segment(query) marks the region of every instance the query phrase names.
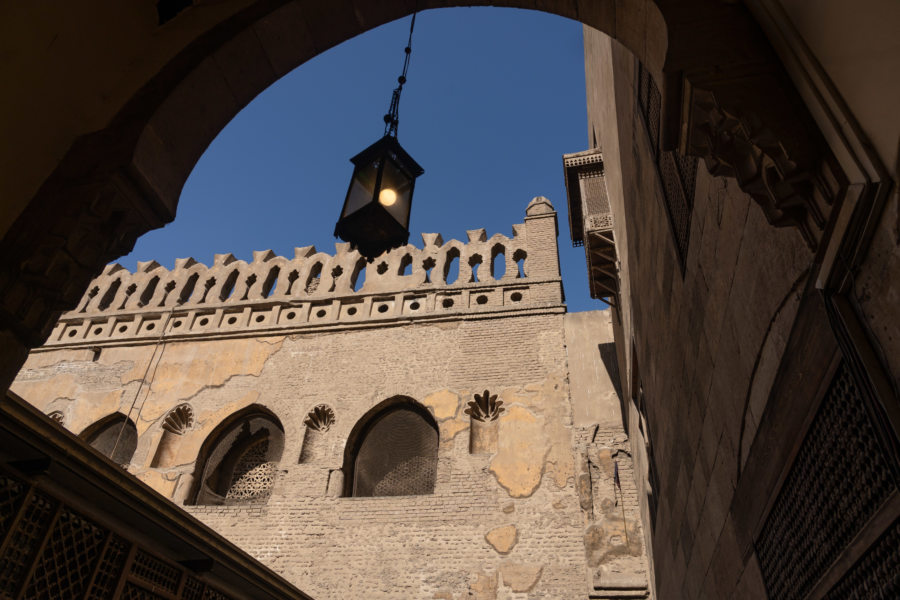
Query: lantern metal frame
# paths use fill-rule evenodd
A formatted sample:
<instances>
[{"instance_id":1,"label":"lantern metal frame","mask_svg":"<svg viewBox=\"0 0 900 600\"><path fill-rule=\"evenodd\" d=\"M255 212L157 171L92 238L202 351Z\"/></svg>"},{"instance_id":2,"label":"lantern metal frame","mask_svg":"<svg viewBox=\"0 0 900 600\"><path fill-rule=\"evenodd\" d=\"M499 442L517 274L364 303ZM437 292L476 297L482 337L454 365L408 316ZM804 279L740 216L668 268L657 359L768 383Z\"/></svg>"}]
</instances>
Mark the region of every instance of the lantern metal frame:
<instances>
[{"instance_id":1,"label":"lantern metal frame","mask_svg":"<svg viewBox=\"0 0 900 600\"><path fill-rule=\"evenodd\" d=\"M339 219L335 227L335 235L348 242L370 261L387 250L407 244L409 236L409 223L416 178L423 174L424 170L400 145L395 136L386 135L349 160L354 164L354 169ZM397 181L386 182L392 175L395 180L398 175L402 178L401 185L406 187L393 206L385 206L380 200L381 193L387 189L400 188ZM370 188L363 180L371 179L374 174L374 183ZM391 173L386 177L385 170L390 166Z\"/></svg>"},{"instance_id":2,"label":"lantern metal frame","mask_svg":"<svg viewBox=\"0 0 900 600\"><path fill-rule=\"evenodd\" d=\"M407 244L409 236L409 223L416 178L424 173L424 169L402 148L397 140L397 132L399 120L399 100L409 67L412 38L416 17L414 10L410 26L409 40L404 50L405 56L402 73L398 79L398 85L393 91L389 111L384 116L385 129L383 137L351 159L354 169L334 235L347 242L370 262L385 251Z\"/></svg>"}]
</instances>

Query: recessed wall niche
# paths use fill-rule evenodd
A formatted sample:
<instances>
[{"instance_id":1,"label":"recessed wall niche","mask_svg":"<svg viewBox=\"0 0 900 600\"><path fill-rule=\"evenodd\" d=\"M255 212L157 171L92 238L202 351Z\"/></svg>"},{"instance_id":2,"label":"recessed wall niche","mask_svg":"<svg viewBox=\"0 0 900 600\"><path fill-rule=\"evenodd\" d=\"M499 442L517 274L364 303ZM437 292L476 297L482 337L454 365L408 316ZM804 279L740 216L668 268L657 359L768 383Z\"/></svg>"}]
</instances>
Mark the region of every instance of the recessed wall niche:
<instances>
[{"instance_id":1,"label":"recessed wall niche","mask_svg":"<svg viewBox=\"0 0 900 600\"><path fill-rule=\"evenodd\" d=\"M474 454L487 453L496 453L498 444L499 415L506 410L502 407L503 401L497 399L497 394L491 395L488 390L484 390L483 394L474 394L474 400L469 402L463 413L470 415L470 453Z\"/></svg>"},{"instance_id":2,"label":"recessed wall niche","mask_svg":"<svg viewBox=\"0 0 900 600\"><path fill-rule=\"evenodd\" d=\"M307 415L303 422L306 427L299 463L309 463L326 456L328 451L326 434L335 421L334 411L328 406L323 403L314 407Z\"/></svg>"},{"instance_id":3,"label":"recessed wall niche","mask_svg":"<svg viewBox=\"0 0 900 600\"><path fill-rule=\"evenodd\" d=\"M182 404L167 412L162 425L163 433L158 444L151 466L158 468L168 467L176 464L178 449L184 434L193 426L194 420L193 411L189 404Z\"/></svg>"}]
</instances>

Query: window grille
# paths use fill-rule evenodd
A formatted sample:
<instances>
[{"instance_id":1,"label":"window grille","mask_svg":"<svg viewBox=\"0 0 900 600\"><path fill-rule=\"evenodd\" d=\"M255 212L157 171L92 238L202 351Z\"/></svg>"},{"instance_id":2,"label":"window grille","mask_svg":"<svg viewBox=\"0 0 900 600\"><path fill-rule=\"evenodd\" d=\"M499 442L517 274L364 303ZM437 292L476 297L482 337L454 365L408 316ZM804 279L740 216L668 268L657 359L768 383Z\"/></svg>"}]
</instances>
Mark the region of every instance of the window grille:
<instances>
[{"instance_id":1,"label":"window grille","mask_svg":"<svg viewBox=\"0 0 900 600\"><path fill-rule=\"evenodd\" d=\"M99 564L89 593L85 600L106 600L112 597L114 593L127 559L130 546L127 541L117 535L112 534Z\"/></svg>"},{"instance_id":2,"label":"window grille","mask_svg":"<svg viewBox=\"0 0 900 600\"><path fill-rule=\"evenodd\" d=\"M662 186L666 210L672 231L682 272L685 268L689 238L694 196L696 189L696 176L698 165L698 158L691 156L683 156L675 151L660 151L660 140L661 95L652 77L642 64L638 63L638 84L637 97L638 111L641 115L649 136L651 151L657 164L657 170Z\"/></svg>"},{"instance_id":3,"label":"window grille","mask_svg":"<svg viewBox=\"0 0 900 600\"><path fill-rule=\"evenodd\" d=\"M156 558L143 550L137 550L131 566L131 574L147 583L154 589L160 589L172 593L177 592L181 571L177 568Z\"/></svg>"},{"instance_id":4,"label":"window grille","mask_svg":"<svg viewBox=\"0 0 900 600\"><path fill-rule=\"evenodd\" d=\"M7 534L4 553L0 558L0 596L15 597L22 579L26 576L29 567L34 560L55 511L55 506L50 498L36 491L26 493L18 513L13 516L15 520Z\"/></svg>"},{"instance_id":5,"label":"window grille","mask_svg":"<svg viewBox=\"0 0 900 600\"><path fill-rule=\"evenodd\" d=\"M268 495L273 484L276 462L267 462L269 446L268 438L264 438L247 448L240 457L235 465L230 486L226 494L226 499L243 501L250 500Z\"/></svg>"},{"instance_id":6,"label":"window grille","mask_svg":"<svg viewBox=\"0 0 900 600\"><path fill-rule=\"evenodd\" d=\"M823 600L871 600L876 599L885 600L900 598L900 520L896 520L893 524L881 537L845 575L833 589L825 596Z\"/></svg>"},{"instance_id":7,"label":"window grille","mask_svg":"<svg viewBox=\"0 0 900 600\"><path fill-rule=\"evenodd\" d=\"M885 501L899 490L896 472L869 415L870 402L846 363L842 362L832 380L784 483L755 544L764 580L772 600L802 599ZM885 555L885 560L896 560L896 545L892 557Z\"/></svg>"},{"instance_id":8,"label":"window grille","mask_svg":"<svg viewBox=\"0 0 900 600\"><path fill-rule=\"evenodd\" d=\"M434 424L416 410L401 407L388 410L375 418L364 435L354 460L354 473L353 496L393 496L430 494L434 491L437 467L438 433Z\"/></svg>"},{"instance_id":9,"label":"window grille","mask_svg":"<svg viewBox=\"0 0 900 600\"><path fill-rule=\"evenodd\" d=\"M284 436L283 429L274 417L252 409L234 415L208 437L201 451L201 459L197 461L198 485L194 502L199 505L237 504L247 502L263 502L268 499L277 473L277 466L283 452Z\"/></svg>"},{"instance_id":10,"label":"window grille","mask_svg":"<svg viewBox=\"0 0 900 600\"><path fill-rule=\"evenodd\" d=\"M85 591L85 587L101 556L107 535L105 531L67 508L63 507L38 562L34 574L24 595L24 599L69 598L81 598Z\"/></svg>"}]
</instances>

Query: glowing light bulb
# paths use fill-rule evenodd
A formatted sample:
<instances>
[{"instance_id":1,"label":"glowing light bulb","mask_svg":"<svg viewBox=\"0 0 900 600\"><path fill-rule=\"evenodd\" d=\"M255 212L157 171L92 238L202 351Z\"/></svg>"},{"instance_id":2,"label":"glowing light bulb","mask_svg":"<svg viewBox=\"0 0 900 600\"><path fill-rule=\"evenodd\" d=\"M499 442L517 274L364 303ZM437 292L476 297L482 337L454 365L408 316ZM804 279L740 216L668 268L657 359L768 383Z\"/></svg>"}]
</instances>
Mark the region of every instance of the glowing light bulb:
<instances>
[{"instance_id":1,"label":"glowing light bulb","mask_svg":"<svg viewBox=\"0 0 900 600\"><path fill-rule=\"evenodd\" d=\"M397 198L397 193L393 189L389 188L385 188L380 191L379 197L379 202L384 206L392 206L396 202Z\"/></svg>"}]
</instances>

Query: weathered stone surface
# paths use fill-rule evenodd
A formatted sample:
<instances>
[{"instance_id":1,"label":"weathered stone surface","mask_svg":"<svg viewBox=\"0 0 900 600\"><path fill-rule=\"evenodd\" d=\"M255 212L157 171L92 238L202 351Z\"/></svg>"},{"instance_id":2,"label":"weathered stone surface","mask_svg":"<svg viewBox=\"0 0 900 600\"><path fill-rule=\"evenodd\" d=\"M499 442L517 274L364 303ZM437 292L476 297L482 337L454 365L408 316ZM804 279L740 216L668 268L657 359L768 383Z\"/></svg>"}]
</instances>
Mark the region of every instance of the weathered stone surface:
<instances>
[{"instance_id":1,"label":"weathered stone surface","mask_svg":"<svg viewBox=\"0 0 900 600\"><path fill-rule=\"evenodd\" d=\"M342 275L330 279L334 265L351 271L353 254L341 246L333 257L304 248L291 260L260 251L251 264L224 253L211 270L195 261L181 261L173 272L157 265L140 276L162 275L148 307L130 307L134 295L100 292L84 300L85 312L65 316L51 345L31 355L14 388L46 412L61 410L67 428L77 432L118 411L136 424L137 446L128 469L230 538L317 598L492 598L521 589L548 597L574 597L582 592L588 569L584 549L585 512L580 508L575 485L575 458L587 452L584 427L574 427L566 345L608 342L612 333L605 313L590 313L600 327L566 327L557 270L555 215L543 200L537 214L516 230L515 243L528 250L525 279L513 267L501 281L445 285L439 278L442 253L461 248L462 259L479 254L488 261L494 246L509 240L475 231L469 246L435 239L419 258L436 257L429 285L415 262L413 283L394 274L404 255L391 255L381 283L392 299L342 287ZM343 498L353 483L352 464L345 461L349 443L375 406L402 396L435 418L438 441L433 494ZM226 497L228 481L215 478L223 451L216 438L222 430L238 440L245 426L247 435L276 430L240 488L253 502ZM463 401L487 389L505 411L492 421L496 455L471 453L471 416L462 412ZM194 273L198 280L181 308L159 307L172 273L178 282L168 293L177 295ZM274 294L262 301L261 286L274 264L281 268ZM610 390L587 373L574 383L581 398L587 389ZM166 425L173 408L189 405L191 424ZM108 278L137 277L121 269L106 269L97 287L113 284ZM305 277L319 261L323 266L314 290L307 292ZM238 271L229 299L223 279ZM172 313L163 344L157 345L165 317ZM299 271L287 300L290 268ZM500 568L505 556L515 557L501 575ZM106 294L113 299L105 309L98 304ZM442 298L453 298L452 310L443 308ZM507 245L505 254L511 261L514 247ZM406 299L410 284L417 295ZM512 290L525 290L512 301Z\"/></svg>"},{"instance_id":2,"label":"weathered stone surface","mask_svg":"<svg viewBox=\"0 0 900 600\"><path fill-rule=\"evenodd\" d=\"M510 553L518 541L518 530L515 525L511 524L490 530L485 536L485 540L500 554L504 555Z\"/></svg>"},{"instance_id":3,"label":"weathered stone surface","mask_svg":"<svg viewBox=\"0 0 900 600\"><path fill-rule=\"evenodd\" d=\"M520 406L512 406L500 419L500 431L499 450L492 460L490 469L501 486L507 490L510 496L517 498L531 496L540 483L544 468L544 460L547 450L542 420L527 409Z\"/></svg>"},{"instance_id":4,"label":"weathered stone surface","mask_svg":"<svg viewBox=\"0 0 900 600\"><path fill-rule=\"evenodd\" d=\"M474 580L469 587L468 596L474 600L497 600L498 582L498 573L496 571L488 573L481 572L476 574Z\"/></svg>"},{"instance_id":5,"label":"weathered stone surface","mask_svg":"<svg viewBox=\"0 0 900 600\"><path fill-rule=\"evenodd\" d=\"M504 585L510 587L513 592L520 593L531 591L537 583L541 576L543 565L535 564L520 564L512 562L503 562L500 567L500 573L502 581Z\"/></svg>"},{"instance_id":6,"label":"weathered stone surface","mask_svg":"<svg viewBox=\"0 0 900 600\"><path fill-rule=\"evenodd\" d=\"M459 396L450 390L442 390L424 398L422 402L424 405L430 407L436 419L440 421L455 417L459 408Z\"/></svg>"}]
</instances>

